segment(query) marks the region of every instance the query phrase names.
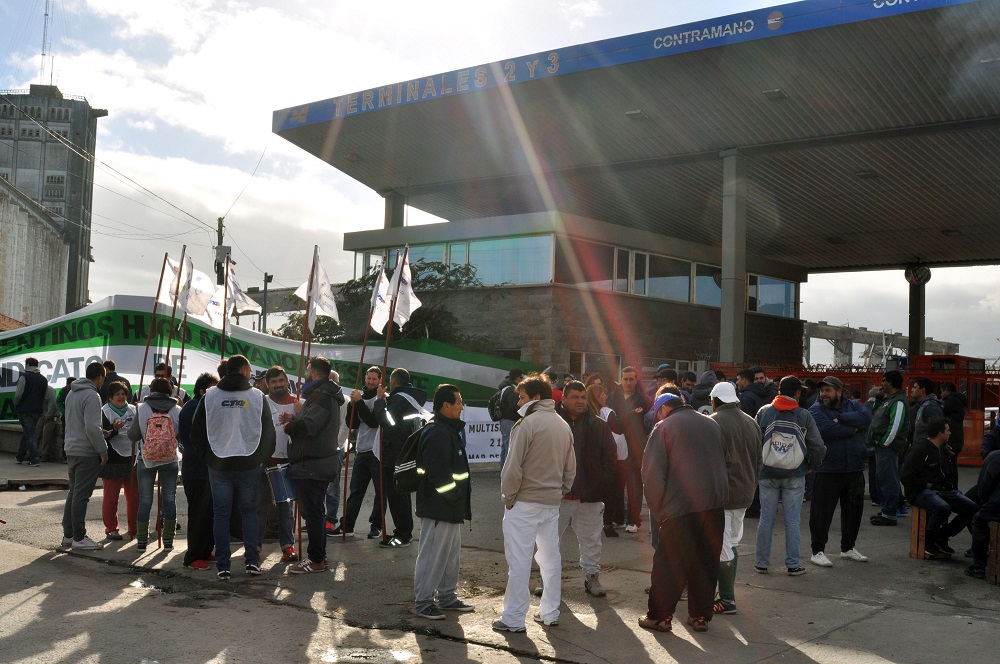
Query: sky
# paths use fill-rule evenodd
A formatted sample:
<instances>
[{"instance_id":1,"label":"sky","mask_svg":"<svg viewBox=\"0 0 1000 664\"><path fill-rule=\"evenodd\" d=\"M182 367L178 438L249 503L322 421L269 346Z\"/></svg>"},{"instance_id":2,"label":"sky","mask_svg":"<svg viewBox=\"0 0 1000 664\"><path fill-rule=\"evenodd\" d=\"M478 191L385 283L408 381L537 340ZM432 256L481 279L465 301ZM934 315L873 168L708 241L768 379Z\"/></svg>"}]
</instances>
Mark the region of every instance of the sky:
<instances>
[{"instance_id":1,"label":"sky","mask_svg":"<svg viewBox=\"0 0 1000 664\"><path fill-rule=\"evenodd\" d=\"M25 89L32 83L52 81L66 94L81 95L110 114L99 121L90 294L94 302L110 294L154 294L164 251L177 258L185 243L197 268L211 272L216 218L225 216L226 234L243 286L260 285L265 271L276 276L271 287L295 287L307 279L313 244L317 244L332 282L353 277L353 256L342 251L344 232L382 228L384 207L381 196L270 132L274 110L400 81L535 52L686 23L781 3L750 0L523 0L346 1L275 0L268 2L193 0L153 3L130 0L51 0L50 55L44 81L40 80L44 0L0 0L0 90ZM994 359L1000 352L995 323L1000 306L1000 267L935 269L927 291L927 335L961 344L961 353ZM908 288L901 271L811 276L801 289L801 317L808 320L906 333ZM826 341L812 341L813 362L830 362L833 353ZM440 221L411 208L408 224ZM169 202L172 207L129 184L125 176Z\"/></svg>"}]
</instances>

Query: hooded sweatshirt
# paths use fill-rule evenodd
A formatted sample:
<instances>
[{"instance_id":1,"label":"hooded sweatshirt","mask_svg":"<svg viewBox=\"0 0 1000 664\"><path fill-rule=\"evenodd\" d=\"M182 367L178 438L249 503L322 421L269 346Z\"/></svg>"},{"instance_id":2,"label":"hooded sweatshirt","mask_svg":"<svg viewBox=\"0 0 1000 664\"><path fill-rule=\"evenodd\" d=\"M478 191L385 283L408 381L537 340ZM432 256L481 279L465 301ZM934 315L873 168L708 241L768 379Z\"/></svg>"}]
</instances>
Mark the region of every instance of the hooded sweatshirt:
<instances>
[{"instance_id":1,"label":"hooded sweatshirt","mask_svg":"<svg viewBox=\"0 0 1000 664\"><path fill-rule=\"evenodd\" d=\"M107 456L107 445L102 428L102 404L98 389L90 379L81 378L74 381L65 402L65 452L67 456Z\"/></svg>"}]
</instances>

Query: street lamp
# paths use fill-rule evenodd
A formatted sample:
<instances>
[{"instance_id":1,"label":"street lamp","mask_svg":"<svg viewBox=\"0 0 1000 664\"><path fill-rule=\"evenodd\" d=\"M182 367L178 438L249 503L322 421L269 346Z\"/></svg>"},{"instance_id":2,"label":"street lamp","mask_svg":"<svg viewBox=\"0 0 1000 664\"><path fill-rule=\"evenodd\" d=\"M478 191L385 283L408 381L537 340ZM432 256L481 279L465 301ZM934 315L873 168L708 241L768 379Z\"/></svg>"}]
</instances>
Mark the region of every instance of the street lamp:
<instances>
[{"instance_id":1,"label":"street lamp","mask_svg":"<svg viewBox=\"0 0 1000 664\"><path fill-rule=\"evenodd\" d=\"M273 275L269 274L265 272L264 275L263 300L262 307L262 314L260 330L263 334L267 332L268 292L268 284L273 281Z\"/></svg>"}]
</instances>

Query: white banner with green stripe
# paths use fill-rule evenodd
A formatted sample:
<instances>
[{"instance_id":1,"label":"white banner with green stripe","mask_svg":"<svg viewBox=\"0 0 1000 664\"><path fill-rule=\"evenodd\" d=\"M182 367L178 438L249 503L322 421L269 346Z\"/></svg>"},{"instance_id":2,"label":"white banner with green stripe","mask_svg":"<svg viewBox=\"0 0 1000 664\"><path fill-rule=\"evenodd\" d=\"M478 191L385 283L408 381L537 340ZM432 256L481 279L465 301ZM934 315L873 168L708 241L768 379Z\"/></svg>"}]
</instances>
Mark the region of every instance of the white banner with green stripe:
<instances>
[{"instance_id":1,"label":"white banner with green stripe","mask_svg":"<svg viewBox=\"0 0 1000 664\"><path fill-rule=\"evenodd\" d=\"M58 392L70 377L82 377L88 364L113 358L119 373L138 386L154 298L114 295L73 313L48 322L0 334L0 421L17 421L12 397L26 357L38 358L41 372ZM427 339L417 339L391 343L388 368L404 367L410 372L413 384L432 395L438 384L449 383L458 386L466 402L484 405L512 366L528 370L534 367L493 356L467 351ZM213 373L221 356L221 331L202 323L189 320L184 342L183 369L181 365L180 317L175 322L169 360L175 377L190 393L197 376L205 372ZM300 342L259 333L237 326L226 329L225 355L242 354L248 358L256 371L276 365L283 367L294 385L299 369ZM484 407L467 407L463 416L467 423L470 462L499 462L500 433L498 425L490 420ZM355 384L362 347L358 345L312 345L312 354L326 357L340 375L342 385L348 393ZM169 308L159 304L155 331L144 373L148 384L156 364L166 360L171 321ZM365 350L364 367L383 363L384 346L380 343Z\"/></svg>"}]
</instances>

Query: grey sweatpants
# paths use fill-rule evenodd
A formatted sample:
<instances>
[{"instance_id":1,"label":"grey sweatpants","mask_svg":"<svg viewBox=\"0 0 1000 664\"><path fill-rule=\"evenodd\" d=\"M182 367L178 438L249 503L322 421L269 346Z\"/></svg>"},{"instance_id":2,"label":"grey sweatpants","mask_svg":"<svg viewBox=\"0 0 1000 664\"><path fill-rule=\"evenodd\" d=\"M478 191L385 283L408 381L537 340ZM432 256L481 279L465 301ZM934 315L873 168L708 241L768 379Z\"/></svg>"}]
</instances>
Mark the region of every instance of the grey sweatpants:
<instances>
[{"instance_id":1,"label":"grey sweatpants","mask_svg":"<svg viewBox=\"0 0 1000 664\"><path fill-rule=\"evenodd\" d=\"M418 612L436 603L441 607L447 606L455 602L460 569L461 523L449 523L421 517L421 526L414 578L415 607Z\"/></svg>"},{"instance_id":2,"label":"grey sweatpants","mask_svg":"<svg viewBox=\"0 0 1000 664\"><path fill-rule=\"evenodd\" d=\"M87 507L100 474L101 466L101 458L97 456L67 456L69 487L65 505L62 524L64 537L70 537L75 541L81 541L86 535L86 528L85 524Z\"/></svg>"}]
</instances>

